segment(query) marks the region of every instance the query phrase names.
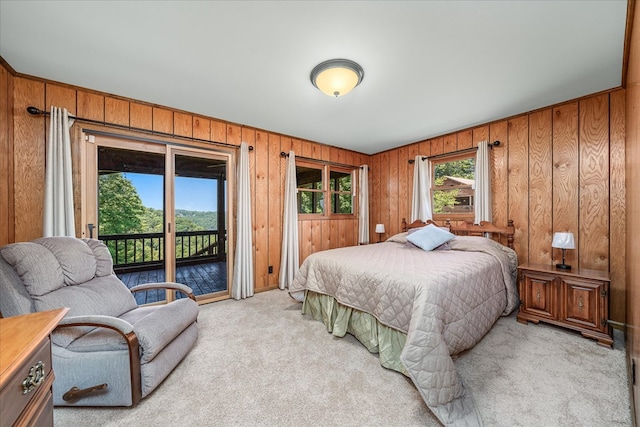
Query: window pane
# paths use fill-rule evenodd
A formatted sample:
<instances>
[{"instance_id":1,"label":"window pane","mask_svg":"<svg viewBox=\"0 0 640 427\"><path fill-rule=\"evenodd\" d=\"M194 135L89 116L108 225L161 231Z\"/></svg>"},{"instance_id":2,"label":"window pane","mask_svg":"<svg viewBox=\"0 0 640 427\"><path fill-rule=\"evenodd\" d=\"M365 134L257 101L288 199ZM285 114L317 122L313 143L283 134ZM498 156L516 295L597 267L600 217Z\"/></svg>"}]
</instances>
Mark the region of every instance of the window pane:
<instances>
[{"instance_id":1,"label":"window pane","mask_svg":"<svg viewBox=\"0 0 640 427\"><path fill-rule=\"evenodd\" d=\"M315 168L303 166L296 166L296 172L297 186L298 188L317 189L322 189L322 169Z\"/></svg>"},{"instance_id":2,"label":"window pane","mask_svg":"<svg viewBox=\"0 0 640 427\"><path fill-rule=\"evenodd\" d=\"M472 214L474 210L474 191L475 157L468 157L470 158L436 164L434 170L435 181L433 185L434 190L433 195L433 213L449 213Z\"/></svg>"},{"instance_id":3,"label":"window pane","mask_svg":"<svg viewBox=\"0 0 640 427\"><path fill-rule=\"evenodd\" d=\"M330 189L334 191L338 191L351 192L351 173L345 172L334 171L330 171Z\"/></svg>"},{"instance_id":4,"label":"window pane","mask_svg":"<svg viewBox=\"0 0 640 427\"><path fill-rule=\"evenodd\" d=\"M349 193L340 193L342 194L335 193L333 196L332 212L338 214L353 214L352 204L353 196Z\"/></svg>"},{"instance_id":5,"label":"window pane","mask_svg":"<svg viewBox=\"0 0 640 427\"><path fill-rule=\"evenodd\" d=\"M322 192L310 191L299 190L297 195L298 201L298 213L303 214L321 214L325 211L323 209L324 205L323 194Z\"/></svg>"}]
</instances>

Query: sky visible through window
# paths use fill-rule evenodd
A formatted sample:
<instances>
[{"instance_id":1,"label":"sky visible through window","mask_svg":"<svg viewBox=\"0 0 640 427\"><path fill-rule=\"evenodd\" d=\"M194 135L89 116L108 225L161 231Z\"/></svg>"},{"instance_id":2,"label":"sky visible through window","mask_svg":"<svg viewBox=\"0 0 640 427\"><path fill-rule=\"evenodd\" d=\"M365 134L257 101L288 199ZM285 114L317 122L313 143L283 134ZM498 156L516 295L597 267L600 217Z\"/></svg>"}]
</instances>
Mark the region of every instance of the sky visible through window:
<instances>
[{"instance_id":1,"label":"sky visible through window","mask_svg":"<svg viewBox=\"0 0 640 427\"><path fill-rule=\"evenodd\" d=\"M209 179L181 177L176 177L175 185L176 197L176 209L181 209L193 211L213 212L217 212L217 184L215 180ZM125 173L126 178L130 180L135 187L145 207L162 210L163 208L163 177L159 175L142 174L132 173Z\"/></svg>"}]
</instances>

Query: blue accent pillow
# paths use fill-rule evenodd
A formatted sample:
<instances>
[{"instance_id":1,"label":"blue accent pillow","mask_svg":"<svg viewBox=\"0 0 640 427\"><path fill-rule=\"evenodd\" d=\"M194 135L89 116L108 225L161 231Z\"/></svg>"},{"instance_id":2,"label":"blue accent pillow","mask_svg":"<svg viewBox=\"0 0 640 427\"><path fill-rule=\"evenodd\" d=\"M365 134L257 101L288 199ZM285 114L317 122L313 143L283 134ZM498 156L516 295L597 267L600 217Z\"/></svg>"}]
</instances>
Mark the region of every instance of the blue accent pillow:
<instances>
[{"instance_id":1,"label":"blue accent pillow","mask_svg":"<svg viewBox=\"0 0 640 427\"><path fill-rule=\"evenodd\" d=\"M426 251L430 251L447 242L453 239L456 236L448 231L431 224L413 233L409 234L407 237L407 241Z\"/></svg>"}]
</instances>

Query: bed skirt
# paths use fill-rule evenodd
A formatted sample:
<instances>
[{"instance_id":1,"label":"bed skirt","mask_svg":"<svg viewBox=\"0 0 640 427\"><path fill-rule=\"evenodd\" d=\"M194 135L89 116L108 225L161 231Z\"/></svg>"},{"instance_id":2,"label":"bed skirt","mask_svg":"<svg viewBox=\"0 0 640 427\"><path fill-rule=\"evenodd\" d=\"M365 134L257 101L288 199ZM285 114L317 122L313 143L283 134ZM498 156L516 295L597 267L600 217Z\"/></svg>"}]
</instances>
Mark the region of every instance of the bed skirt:
<instances>
[{"instance_id":1,"label":"bed skirt","mask_svg":"<svg viewBox=\"0 0 640 427\"><path fill-rule=\"evenodd\" d=\"M382 324L372 315L341 304L332 297L307 290L303 304L302 313L311 315L313 319L323 322L328 332L337 337L344 337L346 333L351 334L371 352L379 354L380 364L384 367L401 373L408 376L406 371L400 360L400 356L406 341L406 334Z\"/></svg>"}]
</instances>

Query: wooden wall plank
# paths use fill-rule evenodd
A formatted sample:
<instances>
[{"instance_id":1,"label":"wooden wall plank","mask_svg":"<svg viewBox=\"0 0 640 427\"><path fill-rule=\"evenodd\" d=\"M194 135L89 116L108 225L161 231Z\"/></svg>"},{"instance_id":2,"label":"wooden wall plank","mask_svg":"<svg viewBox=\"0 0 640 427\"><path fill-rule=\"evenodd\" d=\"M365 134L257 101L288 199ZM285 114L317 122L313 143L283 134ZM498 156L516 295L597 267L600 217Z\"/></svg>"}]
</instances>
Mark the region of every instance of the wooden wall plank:
<instances>
[{"instance_id":1,"label":"wooden wall plank","mask_svg":"<svg viewBox=\"0 0 640 427\"><path fill-rule=\"evenodd\" d=\"M105 118L104 100L104 96L89 92L78 90L77 93L77 113L78 117L104 122Z\"/></svg>"},{"instance_id":2,"label":"wooden wall plank","mask_svg":"<svg viewBox=\"0 0 640 427\"><path fill-rule=\"evenodd\" d=\"M130 114L126 123L119 123L121 124L130 125L132 128L148 130L153 130L153 110L151 106L134 102L128 103L128 107ZM118 123L114 121L106 120L112 123ZM105 106L107 100L105 98Z\"/></svg>"},{"instance_id":3,"label":"wooden wall plank","mask_svg":"<svg viewBox=\"0 0 640 427\"><path fill-rule=\"evenodd\" d=\"M391 236L401 231L401 220L399 217L399 169L398 160L399 162L398 154L399 150L392 150L389 153L388 169L389 168L388 192L389 196L389 221L386 229L387 233L387 236Z\"/></svg>"},{"instance_id":4,"label":"wooden wall plank","mask_svg":"<svg viewBox=\"0 0 640 427\"><path fill-rule=\"evenodd\" d=\"M211 120L211 141L227 143L227 128L226 123L216 120Z\"/></svg>"},{"instance_id":5,"label":"wooden wall plank","mask_svg":"<svg viewBox=\"0 0 640 427\"><path fill-rule=\"evenodd\" d=\"M473 143L472 130L468 128L468 130L461 131L457 133L457 149L462 150L469 149L473 147Z\"/></svg>"},{"instance_id":6,"label":"wooden wall plank","mask_svg":"<svg viewBox=\"0 0 640 427\"><path fill-rule=\"evenodd\" d=\"M432 155L431 142L431 140L423 140L425 141L421 141L417 144L418 148L418 152L416 155L424 156L428 156Z\"/></svg>"},{"instance_id":7,"label":"wooden wall plank","mask_svg":"<svg viewBox=\"0 0 640 427\"><path fill-rule=\"evenodd\" d=\"M381 164L380 160L381 154L371 156L371 160L369 182L370 216L369 233L371 242L377 241L377 237L374 241L375 232L374 232L376 224L381 222L381 209L380 205L381 201L381 192L380 188L381 176Z\"/></svg>"},{"instance_id":8,"label":"wooden wall plank","mask_svg":"<svg viewBox=\"0 0 640 427\"><path fill-rule=\"evenodd\" d=\"M4 153L0 157L0 246L3 246L13 241L14 223L13 214L14 210L13 195L13 161L14 157L13 142L13 77L9 71L0 63L0 153Z\"/></svg>"},{"instance_id":9,"label":"wooden wall plank","mask_svg":"<svg viewBox=\"0 0 640 427\"><path fill-rule=\"evenodd\" d=\"M458 150L457 138L457 134L448 134L443 137L443 153L450 153L454 152Z\"/></svg>"},{"instance_id":10,"label":"wooden wall plank","mask_svg":"<svg viewBox=\"0 0 640 427\"><path fill-rule=\"evenodd\" d=\"M379 181L380 189L379 220L381 224L384 224L386 232L382 237L383 240L389 236L388 232L391 228L390 219L390 191L389 182L391 178L389 169L390 159L390 151L386 151L380 154L380 183Z\"/></svg>"},{"instance_id":11,"label":"wooden wall plank","mask_svg":"<svg viewBox=\"0 0 640 427\"><path fill-rule=\"evenodd\" d=\"M529 253L528 258L531 263L551 264L551 246L553 233L552 214L553 193L552 172L552 109L546 109L531 114L529 120Z\"/></svg>"},{"instance_id":12,"label":"wooden wall plank","mask_svg":"<svg viewBox=\"0 0 640 427\"><path fill-rule=\"evenodd\" d=\"M508 139L508 125L507 121L499 121L501 122L492 123L489 128L489 135L491 141L497 140L501 141L501 145L490 150L492 178L491 180L492 192L492 218L494 223L503 226L507 224L508 218L508 211L509 195L508 191L509 187L508 162L508 152L509 148ZM514 224L517 227L522 228L522 225Z\"/></svg>"},{"instance_id":13,"label":"wooden wall plank","mask_svg":"<svg viewBox=\"0 0 640 427\"><path fill-rule=\"evenodd\" d=\"M31 116L25 109L31 105L40 109L45 109L45 84L39 81L16 77L14 81L14 154L13 166L14 184L14 211L19 214L14 216L14 233L15 241L29 241L42 236L42 226L44 195L44 185L35 185L35 183L44 183L45 171L45 116Z\"/></svg>"},{"instance_id":14,"label":"wooden wall plank","mask_svg":"<svg viewBox=\"0 0 640 427\"><path fill-rule=\"evenodd\" d=\"M607 93L584 99L579 102L579 215L580 221L579 264L581 268L585 268L608 271L609 267L609 97Z\"/></svg>"},{"instance_id":15,"label":"wooden wall plank","mask_svg":"<svg viewBox=\"0 0 640 427\"><path fill-rule=\"evenodd\" d=\"M66 108L69 114L76 115L76 90L67 86L61 86L49 83L45 83L45 89L46 93L45 106L46 110L50 111L51 105L60 108Z\"/></svg>"},{"instance_id":16,"label":"wooden wall plank","mask_svg":"<svg viewBox=\"0 0 640 427\"><path fill-rule=\"evenodd\" d=\"M444 145L443 138L441 137L430 139L431 151L429 155L433 156L443 154L444 152Z\"/></svg>"},{"instance_id":17,"label":"wooden wall plank","mask_svg":"<svg viewBox=\"0 0 640 427\"><path fill-rule=\"evenodd\" d=\"M561 105L553 109L553 214L553 232L573 232L576 248L579 248L579 232L578 187L579 183L578 178L578 102ZM566 255L566 263L578 267L576 250L567 250ZM553 263L558 263L562 261L560 249L553 249Z\"/></svg>"},{"instance_id":18,"label":"wooden wall plank","mask_svg":"<svg viewBox=\"0 0 640 427\"><path fill-rule=\"evenodd\" d=\"M619 90L610 93L610 138L609 142L610 152L609 177L610 175L609 202L610 234L610 242L625 242L626 210L625 167L625 90ZM615 243L609 245L610 273L611 281L610 318L624 324L626 316L625 298L626 284L626 246Z\"/></svg>"},{"instance_id":19,"label":"wooden wall plank","mask_svg":"<svg viewBox=\"0 0 640 427\"><path fill-rule=\"evenodd\" d=\"M252 192L255 198L253 224L254 231L256 286L256 289L269 287L269 276L268 272L269 260L269 199L270 195L269 188L269 135L263 131L256 131L255 136L254 150L255 156L255 184Z\"/></svg>"},{"instance_id":20,"label":"wooden wall plank","mask_svg":"<svg viewBox=\"0 0 640 427\"><path fill-rule=\"evenodd\" d=\"M522 115L508 121L508 195L523 194L529 194L529 166L528 162L529 154L529 142L528 138L529 128L529 119L527 115ZM520 263L528 262L529 232L529 200L525 197L508 197L508 211L507 218L513 220L515 225L514 246ZM496 150L500 147L495 147L491 150Z\"/></svg>"},{"instance_id":21,"label":"wooden wall plank","mask_svg":"<svg viewBox=\"0 0 640 427\"><path fill-rule=\"evenodd\" d=\"M410 185L412 178L409 173L413 171L408 162L410 157L409 150L409 146L406 146L398 148L398 213L396 221L398 223L398 227L401 227L401 222L403 218L409 219L411 212L411 199L412 189Z\"/></svg>"},{"instance_id":22,"label":"wooden wall plank","mask_svg":"<svg viewBox=\"0 0 640 427\"><path fill-rule=\"evenodd\" d=\"M480 142L489 142L489 125L478 127L472 129L472 143L473 147L477 147Z\"/></svg>"},{"instance_id":23,"label":"wooden wall plank","mask_svg":"<svg viewBox=\"0 0 640 427\"><path fill-rule=\"evenodd\" d=\"M156 107L152 107L153 115L153 131L168 134L173 134L174 130L173 113L171 110L163 108Z\"/></svg>"},{"instance_id":24,"label":"wooden wall plank","mask_svg":"<svg viewBox=\"0 0 640 427\"><path fill-rule=\"evenodd\" d=\"M242 140L241 126L228 124L226 127L226 142L233 145L240 146Z\"/></svg>"},{"instance_id":25,"label":"wooden wall plank","mask_svg":"<svg viewBox=\"0 0 640 427\"><path fill-rule=\"evenodd\" d=\"M211 140L211 120L202 117L194 116L193 119L193 123L192 132L193 138L209 141Z\"/></svg>"},{"instance_id":26,"label":"wooden wall plank","mask_svg":"<svg viewBox=\"0 0 640 427\"><path fill-rule=\"evenodd\" d=\"M326 145L322 145L321 150L321 160L326 161L330 161L330 146Z\"/></svg>"},{"instance_id":27,"label":"wooden wall plank","mask_svg":"<svg viewBox=\"0 0 640 427\"><path fill-rule=\"evenodd\" d=\"M327 220L323 220L315 219L310 222L311 230L311 248L310 246L311 254L322 250L323 243L322 234L322 223Z\"/></svg>"},{"instance_id":28,"label":"wooden wall plank","mask_svg":"<svg viewBox=\"0 0 640 427\"><path fill-rule=\"evenodd\" d=\"M278 287L278 273L280 269L282 232L283 192L281 185L282 182L281 177L285 171L281 170L282 161L280 157L281 147L281 138L279 134L268 133L268 191L268 236L269 240L268 255L268 265L273 266L273 273L269 275L268 283L270 287Z\"/></svg>"},{"instance_id":29,"label":"wooden wall plank","mask_svg":"<svg viewBox=\"0 0 640 427\"><path fill-rule=\"evenodd\" d=\"M335 221L326 221L326 220L321 222L322 241L320 250L326 250L331 249L331 223L335 223Z\"/></svg>"},{"instance_id":30,"label":"wooden wall plank","mask_svg":"<svg viewBox=\"0 0 640 427\"><path fill-rule=\"evenodd\" d=\"M193 137L193 116L189 114L185 114L180 112L174 112L173 114L174 128L173 132L175 136L176 135L191 138Z\"/></svg>"},{"instance_id":31,"label":"wooden wall plank","mask_svg":"<svg viewBox=\"0 0 640 427\"><path fill-rule=\"evenodd\" d=\"M130 106L128 101L105 96L105 121L108 123L126 126L130 125ZM131 126L141 128L141 127L131 124Z\"/></svg>"}]
</instances>

